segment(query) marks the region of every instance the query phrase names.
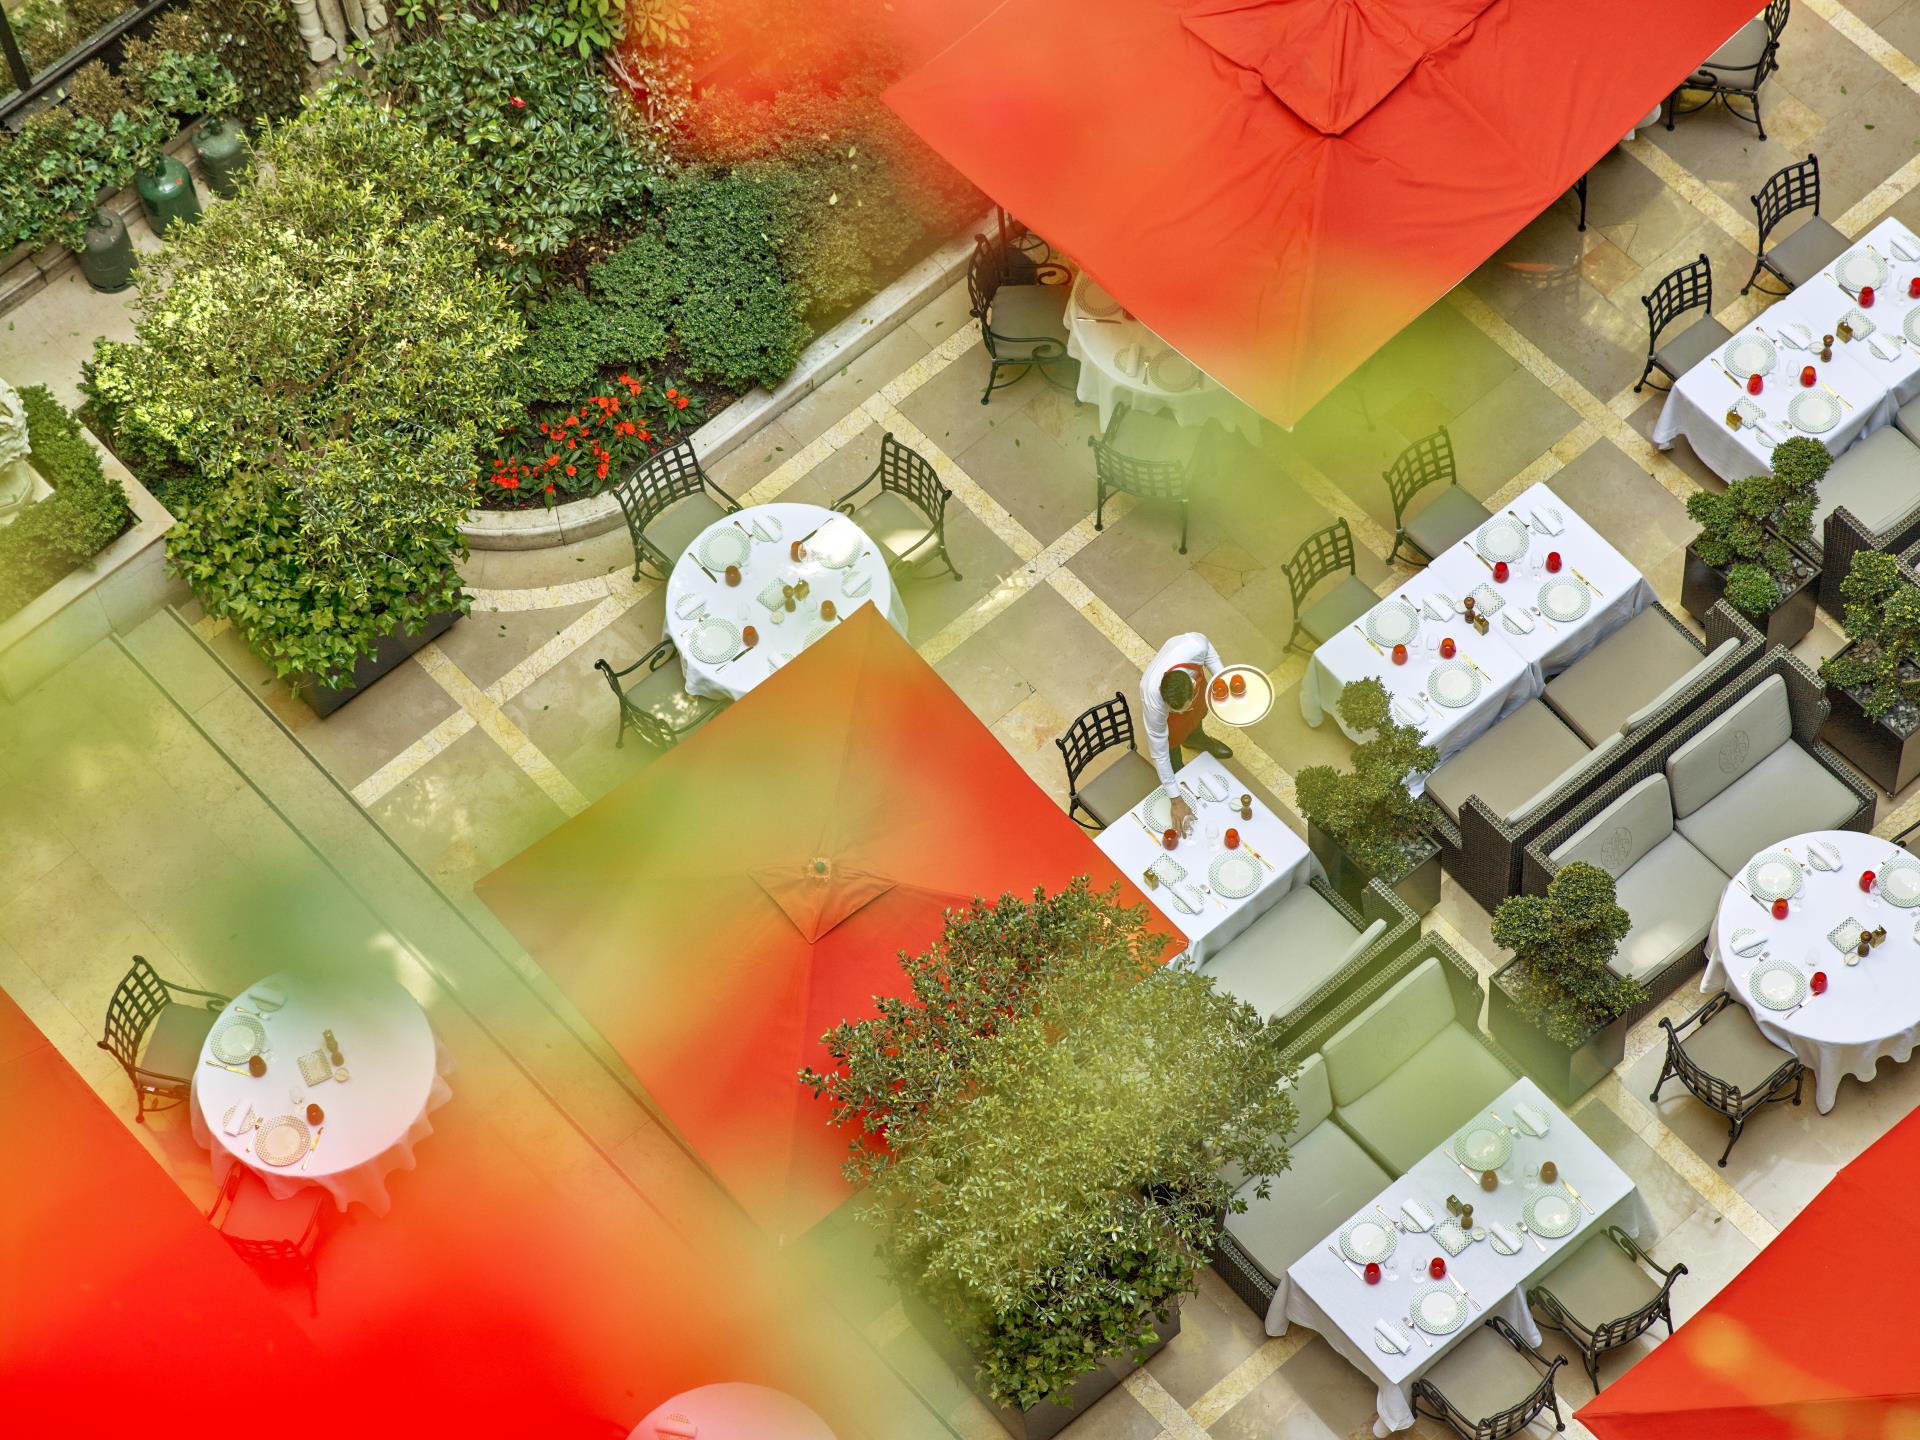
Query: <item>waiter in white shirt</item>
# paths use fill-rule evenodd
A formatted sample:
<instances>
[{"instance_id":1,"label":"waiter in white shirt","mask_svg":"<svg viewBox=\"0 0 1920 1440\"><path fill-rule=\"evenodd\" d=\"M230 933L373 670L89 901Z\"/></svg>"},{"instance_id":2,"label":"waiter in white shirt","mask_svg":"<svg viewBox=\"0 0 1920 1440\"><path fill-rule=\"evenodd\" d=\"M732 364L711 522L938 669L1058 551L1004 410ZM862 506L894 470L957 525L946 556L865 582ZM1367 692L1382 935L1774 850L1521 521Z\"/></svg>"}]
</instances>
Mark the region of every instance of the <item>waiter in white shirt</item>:
<instances>
[{"instance_id":1,"label":"waiter in white shirt","mask_svg":"<svg viewBox=\"0 0 1920 1440\"><path fill-rule=\"evenodd\" d=\"M1175 787L1175 767L1182 761L1181 750L1188 747L1204 750L1222 760L1231 758L1231 748L1203 732L1202 725L1208 712L1207 693L1210 678L1226 667L1220 656L1203 633L1190 632L1174 636L1159 649L1142 677L1142 707L1148 754L1164 787ZM1177 821L1186 805L1175 790L1174 807Z\"/></svg>"}]
</instances>

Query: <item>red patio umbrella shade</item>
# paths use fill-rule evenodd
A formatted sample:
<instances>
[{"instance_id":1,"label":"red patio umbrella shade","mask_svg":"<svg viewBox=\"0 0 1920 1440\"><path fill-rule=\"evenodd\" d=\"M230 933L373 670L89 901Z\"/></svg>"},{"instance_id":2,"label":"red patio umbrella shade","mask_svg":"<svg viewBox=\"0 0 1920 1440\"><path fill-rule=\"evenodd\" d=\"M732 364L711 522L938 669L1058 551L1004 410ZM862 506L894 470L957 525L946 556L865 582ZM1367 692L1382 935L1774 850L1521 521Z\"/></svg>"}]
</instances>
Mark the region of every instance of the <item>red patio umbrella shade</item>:
<instances>
[{"instance_id":1,"label":"red patio umbrella shade","mask_svg":"<svg viewBox=\"0 0 1920 1440\"><path fill-rule=\"evenodd\" d=\"M1003 206L1076 259L1159 335L1270 420L1289 427L1357 366L1563 193L1756 8L1753 0L1616 0L1601 9L1554 0L1011 0L888 92L889 104L938 151Z\"/></svg>"},{"instance_id":2,"label":"red patio umbrella shade","mask_svg":"<svg viewBox=\"0 0 1920 1440\"><path fill-rule=\"evenodd\" d=\"M939 937L945 910L981 896L1059 889L1080 873L1104 887L1119 874L937 675L870 606L862 608L714 721L566 825L481 881L478 892L621 1056L666 1118L757 1222L778 1238L796 1237L846 1197L839 1171L850 1138L830 1129L830 1108L798 1082L800 1068L830 1063L819 1037L839 1021L873 1015L873 996L906 993L896 954L921 950Z\"/></svg>"}]
</instances>

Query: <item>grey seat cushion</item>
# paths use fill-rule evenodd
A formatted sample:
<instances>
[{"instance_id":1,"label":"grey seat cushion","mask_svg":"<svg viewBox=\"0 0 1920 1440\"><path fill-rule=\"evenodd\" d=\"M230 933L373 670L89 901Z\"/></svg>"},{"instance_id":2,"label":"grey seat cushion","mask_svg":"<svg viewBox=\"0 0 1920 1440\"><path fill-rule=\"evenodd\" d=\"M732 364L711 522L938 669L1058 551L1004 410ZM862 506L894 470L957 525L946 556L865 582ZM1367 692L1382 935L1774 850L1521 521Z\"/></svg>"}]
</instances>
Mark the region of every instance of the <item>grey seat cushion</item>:
<instances>
[{"instance_id":1,"label":"grey seat cushion","mask_svg":"<svg viewBox=\"0 0 1920 1440\"><path fill-rule=\"evenodd\" d=\"M1217 987L1252 1006L1268 1019L1283 1017L1349 963L1360 932L1314 888L1304 884L1287 893L1246 930L1201 964L1201 972L1215 977Z\"/></svg>"},{"instance_id":2,"label":"grey seat cushion","mask_svg":"<svg viewBox=\"0 0 1920 1440\"><path fill-rule=\"evenodd\" d=\"M1710 684L1724 678L1741 643L1738 637L1729 637L1659 693L1626 717L1621 726L1621 735L1633 736L1653 722L1663 709L1691 687L1699 695L1703 695Z\"/></svg>"},{"instance_id":3,"label":"grey seat cushion","mask_svg":"<svg viewBox=\"0 0 1920 1440\"><path fill-rule=\"evenodd\" d=\"M1791 284L1796 287L1812 279L1849 248L1851 241L1820 215L1809 215L1801 226L1789 236L1773 245L1767 253L1768 262Z\"/></svg>"},{"instance_id":4,"label":"grey seat cushion","mask_svg":"<svg viewBox=\"0 0 1920 1440\"><path fill-rule=\"evenodd\" d=\"M1678 833L1671 833L1616 880L1616 901L1627 911L1633 922L1610 964L1615 972L1643 982L1699 945L1708 933L1728 876Z\"/></svg>"},{"instance_id":5,"label":"grey seat cushion","mask_svg":"<svg viewBox=\"0 0 1920 1440\"><path fill-rule=\"evenodd\" d=\"M1356 1100L1336 1107L1336 1115L1397 1175L1407 1171L1514 1083L1515 1078L1466 1027L1451 1021L1392 1073Z\"/></svg>"},{"instance_id":6,"label":"grey seat cushion","mask_svg":"<svg viewBox=\"0 0 1920 1440\"><path fill-rule=\"evenodd\" d=\"M1306 605L1299 617L1301 625L1316 643L1322 643L1357 620L1379 602L1380 597L1354 575L1348 574L1336 585Z\"/></svg>"},{"instance_id":7,"label":"grey seat cushion","mask_svg":"<svg viewBox=\"0 0 1920 1440\"><path fill-rule=\"evenodd\" d=\"M153 1076L190 1081L200 1061L201 1050L218 1015L200 1006L169 1002L162 1008L148 1031L146 1045L135 1068Z\"/></svg>"},{"instance_id":8,"label":"grey seat cushion","mask_svg":"<svg viewBox=\"0 0 1920 1440\"><path fill-rule=\"evenodd\" d=\"M1454 1002L1438 957L1429 957L1400 979L1326 1041L1321 1048L1335 1105L1350 1104L1386 1079L1399 1065L1455 1020Z\"/></svg>"},{"instance_id":9,"label":"grey seat cushion","mask_svg":"<svg viewBox=\"0 0 1920 1440\"><path fill-rule=\"evenodd\" d=\"M1759 1090L1793 1055L1765 1038L1744 1006L1736 1002L1726 1006L1683 1038L1682 1049L1695 1064L1711 1075L1736 1087L1745 1096Z\"/></svg>"},{"instance_id":10,"label":"grey seat cushion","mask_svg":"<svg viewBox=\"0 0 1920 1440\"><path fill-rule=\"evenodd\" d=\"M1664 769L1670 785L1673 815L1680 819L1698 810L1788 741L1791 735L1791 717L1788 694L1781 674L1771 674L1733 703L1718 717L1671 753Z\"/></svg>"},{"instance_id":11,"label":"grey seat cushion","mask_svg":"<svg viewBox=\"0 0 1920 1440\"><path fill-rule=\"evenodd\" d=\"M1661 611L1649 606L1546 684L1545 701L1591 747L1618 731L1627 718L1700 663L1701 654Z\"/></svg>"},{"instance_id":12,"label":"grey seat cushion","mask_svg":"<svg viewBox=\"0 0 1920 1440\"><path fill-rule=\"evenodd\" d=\"M624 693L631 704L653 716L672 731L686 731L704 722L721 708L721 702L715 698L691 696L684 688L684 676L679 664L670 660L627 686Z\"/></svg>"},{"instance_id":13,"label":"grey seat cushion","mask_svg":"<svg viewBox=\"0 0 1920 1440\"><path fill-rule=\"evenodd\" d=\"M1589 752L1589 747L1540 700L1530 700L1434 770L1428 778L1426 792L1455 821L1469 796L1478 795L1495 815L1505 816L1537 794L1542 787L1582 760Z\"/></svg>"},{"instance_id":14,"label":"grey seat cushion","mask_svg":"<svg viewBox=\"0 0 1920 1440\"><path fill-rule=\"evenodd\" d=\"M1662 342L1654 352L1655 361L1671 376L1678 378L1732 338L1731 333L1709 315L1704 315L1684 329L1664 332Z\"/></svg>"},{"instance_id":15,"label":"grey seat cushion","mask_svg":"<svg viewBox=\"0 0 1920 1440\"><path fill-rule=\"evenodd\" d=\"M855 524L884 550L890 568L910 558L923 558L933 534L932 521L919 508L897 493L883 490L854 511L852 518Z\"/></svg>"},{"instance_id":16,"label":"grey seat cushion","mask_svg":"<svg viewBox=\"0 0 1920 1440\"><path fill-rule=\"evenodd\" d=\"M1543 1374L1496 1331L1483 1324L1436 1362L1423 1378L1471 1423L1486 1420L1526 1401L1541 1385Z\"/></svg>"},{"instance_id":17,"label":"grey seat cushion","mask_svg":"<svg viewBox=\"0 0 1920 1440\"><path fill-rule=\"evenodd\" d=\"M1859 798L1809 752L1790 740L1704 807L1676 822L1681 833L1714 864L1731 875L1742 869L1755 852L1797 833L1842 828L1859 806Z\"/></svg>"},{"instance_id":18,"label":"grey seat cushion","mask_svg":"<svg viewBox=\"0 0 1920 1440\"><path fill-rule=\"evenodd\" d=\"M1264 1200L1256 1196L1257 1182L1247 1181L1237 1193L1249 1206L1245 1213L1229 1213L1224 1226L1270 1282L1277 1284L1289 1266L1306 1254L1328 1234L1385 1189L1393 1180L1348 1134L1330 1120L1324 1120L1292 1144L1290 1169L1268 1180L1269 1194Z\"/></svg>"},{"instance_id":19,"label":"grey seat cushion","mask_svg":"<svg viewBox=\"0 0 1920 1440\"><path fill-rule=\"evenodd\" d=\"M1475 531L1491 518L1488 511L1463 488L1456 483L1429 487L1433 498L1417 495L1410 501L1417 511L1405 521L1406 536L1428 557L1437 556Z\"/></svg>"},{"instance_id":20,"label":"grey seat cushion","mask_svg":"<svg viewBox=\"0 0 1920 1440\"><path fill-rule=\"evenodd\" d=\"M674 502L648 523L643 530L646 539L666 556L670 566L708 526L724 518L728 512L703 491Z\"/></svg>"},{"instance_id":21,"label":"grey seat cushion","mask_svg":"<svg viewBox=\"0 0 1920 1440\"><path fill-rule=\"evenodd\" d=\"M1567 1312L1591 1330L1634 1314L1658 1297L1663 1286L1604 1233L1594 1233L1561 1261L1541 1282Z\"/></svg>"},{"instance_id":22,"label":"grey seat cushion","mask_svg":"<svg viewBox=\"0 0 1920 1440\"><path fill-rule=\"evenodd\" d=\"M1510 826L1523 827L1530 824L1547 802L1560 798L1569 803L1590 792L1600 783L1603 771L1611 767L1627 750L1629 743L1625 735L1616 733L1582 756L1581 760L1548 781L1533 795L1505 815L1504 819Z\"/></svg>"},{"instance_id":23,"label":"grey seat cushion","mask_svg":"<svg viewBox=\"0 0 1920 1440\"><path fill-rule=\"evenodd\" d=\"M1082 779L1075 792L1083 805L1103 826L1116 822L1158 786L1158 777L1153 765L1136 751L1126 750L1091 779Z\"/></svg>"},{"instance_id":24,"label":"grey seat cushion","mask_svg":"<svg viewBox=\"0 0 1920 1440\"><path fill-rule=\"evenodd\" d=\"M1712 76L1719 84L1749 89L1754 84L1757 67L1763 58L1769 37L1765 16L1761 14L1747 22L1700 66L1697 73L1706 76Z\"/></svg>"},{"instance_id":25,"label":"grey seat cushion","mask_svg":"<svg viewBox=\"0 0 1920 1440\"><path fill-rule=\"evenodd\" d=\"M1065 311L1069 288L1063 286L1035 284L1002 284L988 306L988 321L995 338L993 350L997 359L1008 360L1031 358L1037 349L1058 350L1063 359L1066 340Z\"/></svg>"},{"instance_id":26,"label":"grey seat cushion","mask_svg":"<svg viewBox=\"0 0 1920 1440\"><path fill-rule=\"evenodd\" d=\"M1557 867L1578 860L1601 867L1618 880L1640 860L1673 832L1671 793L1664 775L1655 775L1634 785L1553 850L1549 857Z\"/></svg>"},{"instance_id":27,"label":"grey seat cushion","mask_svg":"<svg viewBox=\"0 0 1920 1440\"><path fill-rule=\"evenodd\" d=\"M1820 483L1812 524L1815 539L1823 537L1827 518L1843 505L1874 534L1888 531L1920 498L1920 447L1898 427L1883 427L1858 441L1835 460Z\"/></svg>"}]
</instances>

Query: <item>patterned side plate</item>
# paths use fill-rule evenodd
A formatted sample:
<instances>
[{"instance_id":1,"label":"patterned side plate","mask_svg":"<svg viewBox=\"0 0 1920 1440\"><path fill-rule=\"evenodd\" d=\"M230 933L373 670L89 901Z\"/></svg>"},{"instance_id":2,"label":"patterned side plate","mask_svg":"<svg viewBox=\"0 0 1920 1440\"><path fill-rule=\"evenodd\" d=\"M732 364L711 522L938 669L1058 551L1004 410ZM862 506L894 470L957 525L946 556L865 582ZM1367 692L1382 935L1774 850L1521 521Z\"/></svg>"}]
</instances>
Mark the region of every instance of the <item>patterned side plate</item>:
<instances>
[{"instance_id":1,"label":"patterned side plate","mask_svg":"<svg viewBox=\"0 0 1920 1440\"><path fill-rule=\"evenodd\" d=\"M1404 601L1395 599L1384 602L1368 613L1364 628L1371 639L1377 644L1388 647L1398 644L1410 643L1419 632L1420 622L1418 613Z\"/></svg>"},{"instance_id":2,"label":"patterned side plate","mask_svg":"<svg viewBox=\"0 0 1920 1440\"><path fill-rule=\"evenodd\" d=\"M743 565L751 552L753 540L730 521L715 525L701 537L697 547L697 556L701 563L711 571L720 572L730 565Z\"/></svg>"},{"instance_id":3,"label":"patterned side plate","mask_svg":"<svg viewBox=\"0 0 1920 1440\"><path fill-rule=\"evenodd\" d=\"M1902 321L1902 331L1908 341L1920 346L1920 305L1907 310Z\"/></svg>"},{"instance_id":4,"label":"patterned side plate","mask_svg":"<svg viewBox=\"0 0 1920 1440\"><path fill-rule=\"evenodd\" d=\"M1864 928L1856 919L1849 915L1827 932L1827 940L1839 952L1850 953L1855 951L1862 937Z\"/></svg>"},{"instance_id":5,"label":"patterned side plate","mask_svg":"<svg viewBox=\"0 0 1920 1440\"><path fill-rule=\"evenodd\" d=\"M310 1133L306 1123L302 1118L292 1115L282 1115L266 1122L256 1133L254 1144L254 1155L264 1163L278 1167L283 1167L294 1163L304 1156L310 1144Z\"/></svg>"},{"instance_id":6,"label":"patterned side plate","mask_svg":"<svg viewBox=\"0 0 1920 1440\"><path fill-rule=\"evenodd\" d=\"M779 516L769 511L762 511L757 508L751 512L749 523L756 537L764 542L771 543L780 540L784 533L784 528Z\"/></svg>"},{"instance_id":7,"label":"patterned side plate","mask_svg":"<svg viewBox=\"0 0 1920 1440\"><path fill-rule=\"evenodd\" d=\"M1512 1142L1505 1130L1486 1125L1476 1125L1460 1133L1455 1140L1455 1153L1469 1168L1480 1171L1495 1169L1506 1163L1512 1153Z\"/></svg>"},{"instance_id":8,"label":"patterned side plate","mask_svg":"<svg viewBox=\"0 0 1920 1440\"><path fill-rule=\"evenodd\" d=\"M1537 600L1540 610L1550 619L1560 622L1572 622L1587 613L1591 603L1591 593L1582 582L1557 576L1546 581L1539 590Z\"/></svg>"},{"instance_id":9,"label":"patterned side plate","mask_svg":"<svg viewBox=\"0 0 1920 1440\"><path fill-rule=\"evenodd\" d=\"M1464 1323L1467 1316L1467 1302L1449 1283L1429 1281L1416 1290L1411 1308L1412 1320L1423 1330L1434 1335L1450 1334Z\"/></svg>"},{"instance_id":10,"label":"patterned side plate","mask_svg":"<svg viewBox=\"0 0 1920 1440\"><path fill-rule=\"evenodd\" d=\"M1157 835L1172 827L1171 806L1174 794L1165 787L1161 787L1148 796L1142 805L1142 814L1149 828Z\"/></svg>"},{"instance_id":11,"label":"patterned side plate","mask_svg":"<svg viewBox=\"0 0 1920 1440\"><path fill-rule=\"evenodd\" d=\"M1147 378L1158 387L1171 393L1180 393L1192 388L1199 382L1200 372L1187 358L1170 349L1155 357L1148 367Z\"/></svg>"},{"instance_id":12,"label":"patterned side plate","mask_svg":"<svg viewBox=\"0 0 1920 1440\"><path fill-rule=\"evenodd\" d=\"M1470 1242L1468 1236L1456 1222L1448 1219L1435 1226L1432 1233L1434 1239L1449 1256L1456 1256L1462 1252Z\"/></svg>"},{"instance_id":13,"label":"patterned side plate","mask_svg":"<svg viewBox=\"0 0 1920 1440\"><path fill-rule=\"evenodd\" d=\"M1528 528L1512 516L1500 515L1483 525L1475 535L1474 546L1484 558L1493 562L1518 560L1526 553L1530 537Z\"/></svg>"},{"instance_id":14,"label":"patterned side plate","mask_svg":"<svg viewBox=\"0 0 1920 1440\"><path fill-rule=\"evenodd\" d=\"M264 1053L266 1042L265 1032L260 1022L250 1016L234 1015L227 1018L213 1034L210 1047L215 1058L226 1064L245 1064L253 1055Z\"/></svg>"},{"instance_id":15,"label":"patterned side plate","mask_svg":"<svg viewBox=\"0 0 1920 1440\"><path fill-rule=\"evenodd\" d=\"M1837 282L1851 294L1857 294L1863 285L1873 287L1877 291L1883 288L1889 275L1889 269L1883 258L1863 247L1845 253L1835 264L1834 275Z\"/></svg>"},{"instance_id":16,"label":"patterned side plate","mask_svg":"<svg viewBox=\"0 0 1920 1440\"><path fill-rule=\"evenodd\" d=\"M1722 361L1735 378L1745 381L1752 373L1769 374L1776 361L1777 353L1771 341L1761 334L1749 332L1736 336L1722 351Z\"/></svg>"},{"instance_id":17,"label":"patterned side plate","mask_svg":"<svg viewBox=\"0 0 1920 1440\"><path fill-rule=\"evenodd\" d=\"M771 581L757 594L756 598L759 604L770 611L784 609L784 596L783 581L776 579Z\"/></svg>"},{"instance_id":18,"label":"patterned side plate","mask_svg":"<svg viewBox=\"0 0 1920 1440\"><path fill-rule=\"evenodd\" d=\"M1749 864L1745 873L1748 887L1760 900L1790 899L1798 894L1804 879L1804 873L1798 863L1789 855L1782 851L1767 851L1755 857Z\"/></svg>"},{"instance_id":19,"label":"patterned side plate","mask_svg":"<svg viewBox=\"0 0 1920 1440\"><path fill-rule=\"evenodd\" d=\"M1434 666L1428 677L1427 690L1435 702L1449 708L1461 708L1471 704L1480 692L1481 684L1478 672L1469 664L1457 660L1441 662Z\"/></svg>"},{"instance_id":20,"label":"patterned side plate","mask_svg":"<svg viewBox=\"0 0 1920 1440\"><path fill-rule=\"evenodd\" d=\"M1362 1218L1351 1222L1338 1233L1338 1244L1341 1252L1355 1264L1363 1265L1384 1260L1393 1254L1397 1246L1397 1231L1383 1220Z\"/></svg>"},{"instance_id":21,"label":"patterned side plate","mask_svg":"<svg viewBox=\"0 0 1920 1440\"><path fill-rule=\"evenodd\" d=\"M1487 584L1483 583L1469 593L1475 604L1476 612L1491 619L1506 605L1506 598Z\"/></svg>"},{"instance_id":22,"label":"patterned side plate","mask_svg":"<svg viewBox=\"0 0 1920 1440\"><path fill-rule=\"evenodd\" d=\"M1841 420L1842 406L1833 395L1818 389L1804 389L1793 395L1788 403L1788 417L1796 428L1809 434L1820 434L1830 430Z\"/></svg>"},{"instance_id":23,"label":"patterned side plate","mask_svg":"<svg viewBox=\"0 0 1920 1440\"><path fill-rule=\"evenodd\" d=\"M1549 1239L1563 1237L1577 1228L1579 1212L1573 1201L1559 1189L1545 1189L1530 1197L1523 1206L1523 1217L1530 1229Z\"/></svg>"},{"instance_id":24,"label":"patterned side plate","mask_svg":"<svg viewBox=\"0 0 1920 1440\"><path fill-rule=\"evenodd\" d=\"M1920 905L1920 862L1908 856L1896 856L1883 863L1876 875L1880 892L1889 903L1901 908L1913 908Z\"/></svg>"},{"instance_id":25,"label":"patterned side plate","mask_svg":"<svg viewBox=\"0 0 1920 1440\"><path fill-rule=\"evenodd\" d=\"M1875 332L1877 328L1874 322L1857 308L1849 310L1842 318L1848 325L1855 339L1864 340Z\"/></svg>"},{"instance_id":26,"label":"patterned side plate","mask_svg":"<svg viewBox=\"0 0 1920 1440\"><path fill-rule=\"evenodd\" d=\"M1213 889L1220 894L1235 899L1250 895L1258 888L1261 871L1257 863L1240 850L1232 850L1216 856L1209 867L1209 878Z\"/></svg>"},{"instance_id":27,"label":"patterned side plate","mask_svg":"<svg viewBox=\"0 0 1920 1440\"><path fill-rule=\"evenodd\" d=\"M741 650L741 632L734 623L723 618L710 616L698 624L688 635L688 647L698 661L708 664L717 664L733 659Z\"/></svg>"},{"instance_id":28,"label":"patterned side plate","mask_svg":"<svg viewBox=\"0 0 1920 1440\"><path fill-rule=\"evenodd\" d=\"M1779 1011L1791 1010L1806 996L1807 978L1798 967L1784 962L1775 961L1766 963L1756 968L1748 982L1749 993L1757 1003L1769 1009Z\"/></svg>"}]
</instances>

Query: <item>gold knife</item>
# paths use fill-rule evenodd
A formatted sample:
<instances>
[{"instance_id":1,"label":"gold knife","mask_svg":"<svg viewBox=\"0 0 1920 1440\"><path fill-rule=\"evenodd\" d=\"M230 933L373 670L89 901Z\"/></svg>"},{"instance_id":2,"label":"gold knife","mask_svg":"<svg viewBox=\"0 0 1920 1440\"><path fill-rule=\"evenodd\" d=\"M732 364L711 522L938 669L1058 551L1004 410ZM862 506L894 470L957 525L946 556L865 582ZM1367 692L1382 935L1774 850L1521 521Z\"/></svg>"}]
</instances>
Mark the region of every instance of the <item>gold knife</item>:
<instances>
[{"instance_id":1,"label":"gold knife","mask_svg":"<svg viewBox=\"0 0 1920 1440\"><path fill-rule=\"evenodd\" d=\"M1456 647L1456 658L1464 659L1487 683L1491 684L1490 676L1468 657L1463 650Z\"/></svg>"},{"instance_id":2,"label":"gold knife","mask_svg":"<svg viewBox=\"0 0 1920 1440\"><path fill-rule=\"evenodd\" d=\"M1594 586L1577 568L1570 565L1569 568L1576 577L1578 578L1597 596L1602 594L1598 587Z\"/></svg>"},{"instance_id":3,"label":"gold knife","mask_svg":"<svg viewBox=\"0 0 1920 1440\"><path fill-rule=\"evenodd\" d=\"M1378 645L1356 624L1351 627L1380 657L1385 658L1385 652L1381 651Z\"/></svg>"},{"instance_id":4,"label":"gold knife","mask_svg":"<svg viewBox=\"0 0 1920 1440\"><path fill-rule=\"evenodd\" d=\"M1743 393L1746 393L1746 387L1728 372L1717 356L1710 356L1710 358L1720 372Z\"/></svg>"},{"instance_id":5,"label":"gold knife","mask_svg":"<svg viewBox=\"0 0 1920 1440\"><path fill-rule=\"evenodd\" d=\"M1480 553L1473 545L1470 540L1466 540L1461 543L1472 554L1492 573L1494 567Z\"/></svg>"},{"instance_id":6,"label":"gold knife","mask_svg":"<svg viewBox=\"0 0 1920 1440\"><path fill-rule=\"evenodd\" d=\"M1593 1208L1588 1204L1569 1180L1562 1176L1560 1181L1564 1187L1580 1204L1590 1216L1595 1214Z\"/></svg>"},{"instance_id":7,"label":"gold knife","mask_svg":"<svg viewBox=\"0 0 1920 1440\"><path fill-rule=\"evenodd\" d=\"M323 1123L314 1133L313 1138L308 1147L306 1154L302 1159L300 1168L304 1171L307 1167L307 1163L311 1156L317 1148L324 1133L325 1126Z\"/></svg>"},{"instance_id":8,"label":"gold knife","mask_svg":"<svg viewBox=\"0 0 1920 1440\"><path fill-rule=\"evenodd\" d=\"M1850 410L1854 408L1851 402L1842 395L1835 391L1823 380L1820 387Z\"/></svg>"},{"instance_id":9,"label":"gold knife","mask_svg":"<svg viewBox=\"0 0 1920 1440\"><path fill-rule=\"evenodd\" d=\"M1242 846L1257 858L1271 873L1275 869L1270 862L1266 861L1262 855L1243 839Z\"/></svg>"}]
</instances>

